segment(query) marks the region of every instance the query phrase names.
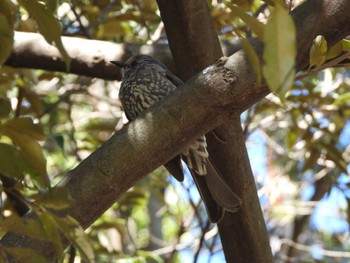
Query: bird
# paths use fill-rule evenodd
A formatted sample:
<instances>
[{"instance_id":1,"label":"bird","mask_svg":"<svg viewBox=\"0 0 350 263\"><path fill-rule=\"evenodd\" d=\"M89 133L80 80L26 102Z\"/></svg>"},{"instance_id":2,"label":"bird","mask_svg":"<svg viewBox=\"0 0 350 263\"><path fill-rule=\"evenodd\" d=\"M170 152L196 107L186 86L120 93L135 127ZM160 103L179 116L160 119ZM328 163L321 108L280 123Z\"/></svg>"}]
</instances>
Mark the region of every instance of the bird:
<instances>
[{"instance_id":1,"label":"bird","mask_svg":"<svg viewBox=\"0 0 350 263\"><path fill-rule=\"evenodd\" d=\"M129 121L135 120L138 115L158 101L163 99L175 91L184 82L176 76L162 63L158 60L148 55L139 54L131 57L125 61L109 61L122 69L122 81L119 92L119 98L121 102L126 116ZM178 155L166 163L164 165L171 175L172 175L181 183L184 179L184 169L181 160L185 162L188 167L202 199L204 203L209 219L212 223L217 223L221 221L226 211L233 212L237 212L242 204L241 200L230 188L223 177L210 160L207 148L206 137L204 134L190 144Z\"/></svg>"}]
</instances>

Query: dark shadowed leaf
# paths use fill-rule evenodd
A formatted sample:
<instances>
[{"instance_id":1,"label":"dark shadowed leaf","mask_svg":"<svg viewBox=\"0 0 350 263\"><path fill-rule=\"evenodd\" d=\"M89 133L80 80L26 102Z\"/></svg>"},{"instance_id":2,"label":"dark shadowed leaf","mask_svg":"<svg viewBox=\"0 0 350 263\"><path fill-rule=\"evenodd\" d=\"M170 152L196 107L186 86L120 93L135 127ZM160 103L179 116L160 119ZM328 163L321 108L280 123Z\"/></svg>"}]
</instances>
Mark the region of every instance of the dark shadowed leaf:
<instances>
[{"instance_id":1,"label":"dark shadowed leaf","mask_svg":"<svg viewBox=\"0 0 350 263\"><path fill-rule=\"evenodd\" d=\"M1 42L0 49L0 66L4 63L11 53L12 48L13 44L14 30L13 32L12 26L6 18L6 16L2 13L0 13L0 44Z\"/></svg>"},{"instance_id":2,"label":"dark shadowed leaf","mask_svg":"<svg viewBox=\"0 0 350 263\"><path fill-rule=\"evenodd\" d=\"M36 251L32 249L28 248L20 247L3 247L4 250L10 255L18 261L16 262L35 263L49 263L48 259L47 259Z\"/></svg>"},{"instance_id":3,"label":"dark shadowed leaf","mask_svg":"<svg viewBox=\"0 0 350 263\"><path fill-rule=\"evenodd\" d=\"M247 39L243 38L241 38L241 43L244 49L248 56L250 62L253 68L256 75L258 85L259 84L260 84L262 79L262 75L260 62L258 56L253 48Z\"/></svg>"},{"instance_id":4,"label":"dark shadowed leaf","mask_svg":"<svg viewBox=\"0 0 350 263\"><path fill-rule=\"evenodd\" d=\"M39 203L45 207L56 210L59 210L64 209L69 207L74 203L73 199L69 196L69 194L67 190L63 188L55 187L56 188L51 188L45 191L43 191L39 194L32 197Z\"/></svg>"},{"instance_id":5,"label":"dark shadowed leaf","mask_svg":"<svg viewBox=\"0 0 350 263\"><path fill-rule=\"evenodd\" d=\"M11 107L11 103L9 99L0 95L0 118L2 118L6 117L10 114L12 109Z\"/></svg>"},{"instance_id":6,"label":"dark shadowed leaf","mask_svg":"<svg viewBox=\"0 0 350 263\"><path fill-rule=\"evenodd\" d=\"M24 178L24 172L28 171L29 170L28 165L27 165L22 152L18 149L12 145L8 144L0 143L0 170L1 174L5 175L6 176L15 178L20 179L20 180Z\"/></svg>"},{"instance_id":7,"label":"dark shadowed leaf","mask_svg":"<svg viewBox=\"0 0 350 263\"><path fill-rule=\"evenodd\" d=\"M62 256L64 248L63 247L59 230L59 228L56 223L51 213L45 211L41 213L38 213L38 216L42 224L44 230L47 235L48 239L48 240L52 242L55 248L56 255L61 256Z\"/></svg>"},{"instance_id":8,"label":"dark shadowed leaf","mask_svg":"<svg viewBox=\"0 0 350 263\"><path fill-rule=\"evenodd\" d=\"M12 231L19 234L30 237L34 239L42 240L46 240L47 236L42 226L39 221L36 220L31 218L22 218L15 214L13 214L2 221L0 231L1 229L2 234L7 231Z\"/></svg>"}]
</instances>

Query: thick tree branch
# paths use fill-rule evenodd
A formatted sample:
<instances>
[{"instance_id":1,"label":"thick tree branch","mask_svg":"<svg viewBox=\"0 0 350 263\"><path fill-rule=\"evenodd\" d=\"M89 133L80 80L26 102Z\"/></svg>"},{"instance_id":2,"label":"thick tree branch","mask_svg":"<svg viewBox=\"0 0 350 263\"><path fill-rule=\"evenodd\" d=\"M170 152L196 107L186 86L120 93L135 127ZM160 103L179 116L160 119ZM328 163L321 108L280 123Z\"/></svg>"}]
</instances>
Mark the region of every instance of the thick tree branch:
<instances>
[{"instance_id":1,"label":"thick tree branch","mask_svg":"<svg viewBox=\"0 0 350 263\"><path fill-rule=\"evenodd\" d=\"M74 37L62 37L63 43L72 60L70 73L92 77L96 77L108 80L121 80L121 75L109 61L114 60L125 60L135 54L141 53L150 55L159 59L173 72L175 72L175 67L170 54L169 46L164 44L142 45L130 43L119 44L103 41L86 39ZM37 33L19 32L15 32L15 40L13 50L11 55L4 65L20 68L25 68L40 69L54 71L66 72L65 64L58 50L53 46L49 45L41 35ZM223 41L222 45L227 54L231 54L239 49L239 44L231 44Z\"/></svg>"},{"instance_id":2,"label":"thick tree branch","mask_svg":"<svg viewBox=\"0 0 350 263\"><path fill-rule=\"evenodd\" d=\"M235 193L243 200L243 206L236 214L226 213L219 225L219 230L225 256L227 262L272 262L272 256L269 239L261 210L256 188L245 145L245 141L240 122L239 113L223 125L214 130L220 135L221 141L211 134L207 135L209 156ZM181 76L185 79L193 75L215 61L222 53L217 35L214 28L206 1L200 0L189 1L185 0L172 1L170 5L168 0L157 0L175 63L180 72ZM260 55L262 50L257 45L257 50ZM242 64L242 71L245 67L248 63ZM252 76L252 81L251 86L255 82ZM230 76L234 79L240 76Z\"/></svg>"},{"instance_id":3,"label":"thick tree branch","mask_svg":"<svg viewBox=\"0 0 350 263\"><path fill-rule=\"evenodd\" d=\"M67 175L57 186L66 188L76 201L76 205L72 206L67 212L77 219L86 228L109 207L128 189L133 186L135 182L178 153L190 142L203 133L209 131L223 123L229 115L235 115L237 119L240 112L261 99L269 92L266 88L254 86L255 82L251 68L243 52L239 51L229 58L227 62L221 61L194 77L165 100L155 105L137 119L115 134L104 144ZM298 32L299 40L311 44L313 37L321 33L327 36L328 43L335 43L350 33L350 0L310 0L311 6L307 2L292 13L298 20ZM9 233L0 241L2 246L25 246L24 237L13 233ZM309 46L305 44L298 44L298 61L299 69L306 63L302 56L308 54ZM317 21L325 25L321 32L319 26L313 26L314 30L311 35L309 31L304 29L310 28L310 21ZM40 252L46 255L51 255L49 250L38 248ZM328 24L332 25L331 29Z\"/></svg>"},{"instance_id":4,"label":"thick tree branch","mask_svg":"<svg viewBox=\"0 0 350 263\"><path fill-rule=\"evenodd\" d=\"M175 1L157 0L158 5L160 10L162 19L164 23L170 48L176 65L179 72L179 76L185 81L223 55L215 28L214 28L209 9L206 1L200 0L189 1L183 0Z\"/></svg>"}]
</instances>

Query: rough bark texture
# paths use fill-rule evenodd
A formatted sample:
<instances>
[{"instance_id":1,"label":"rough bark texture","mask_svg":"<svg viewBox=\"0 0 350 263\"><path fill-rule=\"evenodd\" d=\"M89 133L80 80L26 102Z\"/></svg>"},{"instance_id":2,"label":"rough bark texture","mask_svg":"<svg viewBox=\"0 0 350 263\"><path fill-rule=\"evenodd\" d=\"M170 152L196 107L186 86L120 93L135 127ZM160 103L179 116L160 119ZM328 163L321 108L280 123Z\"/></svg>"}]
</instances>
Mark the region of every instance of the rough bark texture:
<instances>
[{"instance_id":1,"label":"rough bark texture","mask_svg":"<svg viewBox=\"0 0 350 263\"><path fill-rule=\"evenodd\" d=\"M253 87L254 82L252 70L248 65L243 53L239 50L225 65L224 61L217 66L208 67L203 73L195 76L166 100L157 104L113 136L104 144L68 174L65 178L57 187L66 187L77 202L68 212L80 222L86 228L109 207L128 189L134 185L136 181L177 154L189 143L201 134L209 131L221 124L229 113L234 114L243 110L263 98L269 92L265 87ZM307 63L305 57L308 53L310 46L315 35L321 34L325 35L329 43L335 43L350 33L350 0L309 0L294 11L293 16L297 22L298 37L298 70ZM4 246L26 246L27 240L23 237L8 232L0 243ZM36 239L30 242L44 255L53 254L47 249L38 246ZM234 127L228 127L225 134L229 137L234 136L241 142L238 136L229 133ZM240 224L242 219L228 219L231 223ZM310 25L310 21L322 23L322 28L314 23ZM251 184L248 177L246 184ZM240 162L244 169L246 164ZM242 186L235 184L237 188ZM140 161L145 159L149 162Z\"/></svg>"}]
</instances>

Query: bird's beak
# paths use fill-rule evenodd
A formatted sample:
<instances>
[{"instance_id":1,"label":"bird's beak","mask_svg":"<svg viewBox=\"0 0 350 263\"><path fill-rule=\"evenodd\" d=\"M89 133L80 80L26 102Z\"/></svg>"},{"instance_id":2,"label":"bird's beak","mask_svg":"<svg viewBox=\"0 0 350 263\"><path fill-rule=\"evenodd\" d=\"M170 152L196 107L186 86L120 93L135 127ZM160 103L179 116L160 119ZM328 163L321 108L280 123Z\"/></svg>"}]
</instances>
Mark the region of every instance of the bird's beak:
<instances>
[{"instance_id":1,"label":"bird's beak","mask_svg":"<svg viewBox=\"0 0 350 263\"><path fill-rule=\"evenodd\" d=\"M122 61L110 61L111 63L121 68L122 68L126 67L126 63Z\"/></svg>"}]
</instances>

